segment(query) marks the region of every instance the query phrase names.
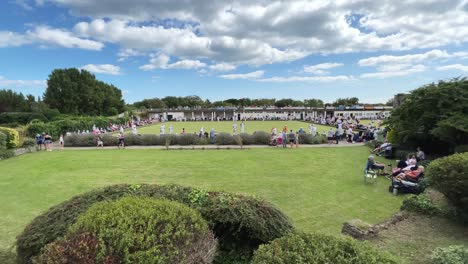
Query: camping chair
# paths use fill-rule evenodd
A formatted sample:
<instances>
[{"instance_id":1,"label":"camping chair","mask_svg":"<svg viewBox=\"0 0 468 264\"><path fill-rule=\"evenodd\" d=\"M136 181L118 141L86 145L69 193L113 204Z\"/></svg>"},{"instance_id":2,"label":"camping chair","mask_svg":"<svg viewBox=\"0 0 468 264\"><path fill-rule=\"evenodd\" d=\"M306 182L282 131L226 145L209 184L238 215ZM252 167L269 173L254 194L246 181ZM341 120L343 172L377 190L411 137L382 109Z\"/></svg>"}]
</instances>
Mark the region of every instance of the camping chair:
<instances>
[{"instance_id":1,"label":"camping chair","mask_svg":"<svg viewBox=\"0 0 468 264\"><path fill-rule=\"evenodd\" d=\"M364 183L376 183L377 175L376 171L366 168L364 171Z\"/></svg>"}]
</instances>

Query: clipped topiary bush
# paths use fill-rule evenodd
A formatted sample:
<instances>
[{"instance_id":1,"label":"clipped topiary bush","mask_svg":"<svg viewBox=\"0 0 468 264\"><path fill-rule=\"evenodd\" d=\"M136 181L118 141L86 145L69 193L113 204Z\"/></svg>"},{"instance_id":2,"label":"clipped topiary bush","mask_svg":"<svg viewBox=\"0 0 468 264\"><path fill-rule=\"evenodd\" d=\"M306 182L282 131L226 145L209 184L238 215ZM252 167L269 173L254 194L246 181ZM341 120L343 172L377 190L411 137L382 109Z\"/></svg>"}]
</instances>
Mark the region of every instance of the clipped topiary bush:
<instances>
[{"instance_id":1,"label":"clipped topiary bush","mask_svg":"<svg viewBox=\"0 0 468 264\"><path fill-rule=\"evenodd\" d=\"M241 258L249 259L252 253L260 244L268 242L276 238L289 234L293 229L291 222L281 211L271 204L265 201L246 196L217 192L208 192L193 188L174 185L143 185L115 185L82 194L53 207L32 221L17 238L16 246L18 263L31 263L31 259L38 254L45 245L54 241L58 238L64 236L69 227L76 222L78 216L84 212L94 204L101 201L112 201L128 195L135 196L150 197L158 199L166 199L182 203L199 211L212 229L219 241L221 253L218 263L224 263L223 256L230 252L242 252Z\"/></svg>"},{"instance_id":2,"label":"clipped topiary bush","mask_svg":"<svg viewBox=\"0 0 468 264\"><path fill-rule=\"evenodd\" d=\"M320 264L324 263L343 264L383 264L398 263L391 255L378 251L365 243L356 241L345 237L337 237L321 234L292 234L275 240L269 244L261 245L254 255L252 264L270 264L274 263L289 264Z\"/></svg>"},{"instance_id":3,"label":"clipped topiary bush","mask_svg":"<svg viewBox=\"0 0 468 264\"><path fill-rule=\"evenodd\" d=\"M137 197L125 197L116 201L106 201L95 204L83 214L79 216L75 224L71 226L65 238L47 245L38 259L37 263L70 263L69 258L94 260L94 263L185 263L189 264L202 263L212 263L216 250L216 241L206 222L199 213L180 203L165 200ZM67 259L67 262L55 262L56 259ZM71 246L75 245L81 249L79 250Z\"/></svg>"},{"instance_id":4,"label":"clipped topiary bush","mask_svg":"<svg viewBox=\"0 0 468 264\"><path fill-rule=\"evenodd\" d=\"M253 133L254 144L261 145L268 145L270 141L271 136L269 133L262 131L257 131Z\"/></svg>"},{"instance_id":5,"label":"clipped topiary bush","mask_svg":"<svg viewBox=\"0 0 468 264\"><path fill-rule=\"evenodd\" d=\"M4 134L6 133L0 132L0 149L6 149L7 140L7 136Z\"/></svg>"},{"instance_id":6,"label":"clipped topiary bush","mask_svg":"<svg viewBox=\"0 0 468 264\"><path fill-rule=\"evenodd\" d=\"M4 127L0 127L0 132L4 133L6 136L6 146L8 149L17 148L19 145L20 147L19 137L19 133L15 129Z\"/></svg>"},{"instance_id":7,"label":"clipped topiary bush","mask_svg":"<svg viewBox=\"0 0 468 264\"><path fill-rule=\"evenodd\" d=\"M318 135L318 134L313 137L312 144L324 144L328 142L326 135Z\"/></svg>"},{"instance_id":8,"label":"clipped topiary bush","mask_svg":"<svg viewBox=\"0 0 468 264\"><path fill-rule=\"evenodd\" d=\"M243 145L250 145L255 144L254 142L254 138L253 135L252 135L245 133L241 133L240 136L242 139Z\"/></svg>"},{"instance_id":9,"label":"clipped topiary bush","mask_svg":"<svg viewBox=\"0 0 468 264\"><path fill-rule=\"evenodd\" d=\"M468 153L461 153L434 160L428 167L426 175L431 186L443 193L456 208L462 219L468 221L468 166Z\"/></svg>"},{"instance_id":10,"label":"clipped topiary bush","mask_svg":"<svg viewBox=\"0 0 468 264\"><path fill-rule=\"evenodd\" d=\"M220 133L216 135L215 142L218 145L236 145L236 143L232 135L227 133Z\"/></svg>"},{"instance_id":11,"label":"clipped topiary bush","mask_svg":"<svg viewBox=\"0 0 468 264\"><path fill-rule=\"evenodd\" d=\"M451 246L444 248L438 248L434 250L431 256L431 263L434 264L464 264L468 263L468 248L461 245L457 246Z\"/></svg>"}]
</instances>

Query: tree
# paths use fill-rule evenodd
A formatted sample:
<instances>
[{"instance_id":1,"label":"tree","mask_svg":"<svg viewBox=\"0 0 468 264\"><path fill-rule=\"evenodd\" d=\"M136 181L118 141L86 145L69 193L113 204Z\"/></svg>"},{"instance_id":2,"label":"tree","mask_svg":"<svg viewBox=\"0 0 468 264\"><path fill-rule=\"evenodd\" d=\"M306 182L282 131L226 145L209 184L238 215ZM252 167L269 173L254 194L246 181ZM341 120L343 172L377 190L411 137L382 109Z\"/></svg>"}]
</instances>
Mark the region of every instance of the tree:
<instances>
[{"instance_id":1,"label":"tree","mask_svg":"<svg viewBox=\"0 0 468 264\"><path fill-rule=\"evenodd\" d=\"M122 98L122 94L121 90L114 86L95 79L94 75L85 70L79 70L75 68L68 69L56 69L50 74L47 83L47 88L44 94L44 101L50 108L54 108L65 114L98 115L111 115L116 112L123 112L125 104Z\"/></svg>"},{"instance_id":2,"label":"tree","mask_svg":"<svg viewBox=\"0 0 468 264\"><path fill-rule=\"evenodd\" d=\"M275 102L275 106L278 107L288 107L286 106L293 107L302 106L305 104L301 101L295 100L288 98L284 99L282 99Z\"/></svg>"},{"instance_id":3,"label":"tree","mask_svg":"<svg viewBox=\"0 0 468 264\"><path fill-rule=\"evenodd\" d=\"M393 111L391 116L388 121L389 127L394 130L395 138L398 142L412 148L419 146L426 150L441 153L451 153L457 145L461 145L468 144L468 80L465 78L447 81L441 81L420 87L406 96L402 104Z\"/></svg>"},{"instance_id":4,"label":"tree","mask_svg":"<svg viewBox=\"0 0 468 264\"><path fill-rule=\"evenodd\" d=\"M336 107L337 106L351 106L359 104L359 99L355 97L350 97L352 98L339 98L331 104Z\"/></svg>"},{"instance_id":5,"label":"tree","mask_svg":"<svg viewBox=\"0 0 468 264\"><path fill-rule=\"evenodd\" d=\"M28 111L28 104L23 94L22 93L18 93L12 90L0 90L0 112L21 112Z\"/></svg>"},{"instance_id":6,"label":"tree","mask_svg":"<svg viewBox=\"0 0 468 264\"><path fill-rule=\"evenodd\" d=\"M304 105L308 107L322 107L324 106L324 102L322 100L318 99L305 99L304 101Z\"/></svg>"}]
</instances>

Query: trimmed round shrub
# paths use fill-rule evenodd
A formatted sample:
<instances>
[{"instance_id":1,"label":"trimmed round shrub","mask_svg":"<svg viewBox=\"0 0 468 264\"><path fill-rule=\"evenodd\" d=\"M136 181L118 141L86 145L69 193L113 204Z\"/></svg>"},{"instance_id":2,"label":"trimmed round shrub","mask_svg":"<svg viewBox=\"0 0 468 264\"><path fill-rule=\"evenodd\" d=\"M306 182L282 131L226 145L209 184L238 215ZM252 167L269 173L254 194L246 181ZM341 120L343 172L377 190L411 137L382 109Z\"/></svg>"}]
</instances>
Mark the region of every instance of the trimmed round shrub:
<instances>
[{"instance_id":1,"label":"trimmed round shrub","mask_svg":"<svg viewBox=\"0 0 468 264\"><path fill-rule=\"evenodd\" d=\"M0 149L0 160L2 160L10 158L15 156L15 152L13 150L9 149Z\"/></svg>"},{"instance_id":2,"label":"trimmed round shrub","mask_svg":"<svg viewBox=\"0 0 468 264\"><path fill-rule=\"evenodd\" d=\"M250 145L254 144L254 139L253 135L252 135L245 133L241 133L240 136L242 139L243 146L244 145Z\"/></svg>"},{"instance_id":3,"label":"trimmed round shrub","mask_svg":"<svg viewBox=\"0 0 468 264\"><path fill-rule=\"evenodd\" d=\"M310 134L299 134L299 143L302 144L313 144L313 139L314 137Z\"/></svg>"},{"instance_id":4,"label":"trimmed round shrub","mask_svg":"<svg viewBox=\"0 0 468 264\"><path fill-rule=\"evenodd\" d=\"M253 135L254 140L254 144L261 145L268 145L270 141L271 136L269 133L262 131L255 131Z\"/></svg>"},{"instance_id":5,"label":"trimmed round shrub","mask_svg":"<svg viewBox=\"0 0 468 264\"><path fill-rule=\"evenodd\" d=\"M7 140L7 136L4 134L6 133L0 132L0 149L6 149Z\"/></svg>"},{"instance_id":6,"label":"trimmed round shrub","mask_svg":"<svg viewBox=\"0 0 468 264\"><path fill-rule=\"evenodd\" d=\"M458 145L460 146L456 146L454 150L455 153L463 153L468 152L468 145Z\"/></svg>"},{"instance_id":7,"label":"trimmed round shrub","mask_svg":"<svg viewBox=\"0 0 468 264\"><path fill-rule=\"evenodd\" d=\"M254 255L252 264L273 264L277 263L286 264L320 264L324 263L343 264L383 264L398 263L392 256L386 253L379 252L367 244L345 237L337 237L321 234L293 234L275 240L269 244L261 245Z\"/></svg>"},{"instance_id":8,"label":"trimmed round shrub","mask_svg":"<svg viewBox=\"0 0 468 264\"><path fill-rule=\"evenodd\" d=\"M79 215L83 213L94 204L101 201L109 201L116 200L124 196L135 196L150 197L158 199L166 199L182 203L200 212L218 239L221 252L218 263L224 263L223 257L228 253L241 251L244 258L249 259L254 251L259 245L288 234L294 230L290 219L273 205L265 201L246 196L217 192L208 192L193 188L174 185L128 185L124 184L111 186L101 189L94 190L80 195L53 207L33 220L16 239L17 263L31 263L31 259L38 254L45 245L65 235L69 227L75 223Z\"/></svg>"},{"instance_id":9,"label":"trimmed round shrub","mask_svg":"<svg viewBox=\"0 0 468 264\"><path fill-rule=\"evenodd\" d=\"M142 145L149 146L153 145L157 145L159 138L159 136L154 134L143 134L141 137Z\"/></svg>"},{"instance_id":10,"label":"trimmed round shrub","mask_svg":"<svg viewBox=\"0 0 468 264\"><path fill-rule=\"evenodd\" d=\"M220 133L216 135L215 139L215 143L218 145L236 145L236 143L232 135L227 133Z\"/></svg>"},{"instance_id":11,"label":"trimmed round shrub","mask_svg":"<svg viewBox=\"0 0 468 264\"><path fill-rule=\"evenodd\" d=\"M6 147L10 149L15 148L16 148L21 145L20 144L19 139L19 135L18 131L12 128L2 127L0 127L0 132L4 133L6 136Z\"/></svg>"},{"instance_id":12,"label":"trimmed round shrub","mask_svg":"<svg viewBox=\"0 0 468 264\"><path fill-rule=\"evenodd\" d=\"M429 180L430 185L444 194L457 209L462 219L468 222L468 153L459 153L432 161L427 170L426 176Z\"/></svg>"},{"instance_id":13,"label":"trimmed round shrub","mask_svg":"<svg viewBox=\"0 0 468 264\"><path fill-rule=\"evenodd\" d=\"M216 241L206 222L199 213L180 203L165 200L137 197L126 197L115 201L106 201L95 204L77 219L76 223L70 227L68 233L65 238L47 245L38 259L37 263L70 263L70 258L74 259L73 263L78 260L93 260L97 263L186 263L212 263L216 249ZM64 258L68 261L55 261ZM79 249L73 248L73 244Z\"/></svg>"},{"instance_id":14,"label":"trimmed round shrub","mask_svg":"<svg viewBox=\"0 0 468 264\"><path fill-rule=\"evenodd\" d=\"M199 140L200 142L200 138L198 135L192 134L181 134L176 136L174 142L171 143L174 145L193 145L198 144Z\"/></svg>"},{"instance_id":15,"label":"trimmed round shrub","mask_svg":"<svg viewBox=\"0 0 468 264\"><path fill-rule=\"evenodd\" d=\"M444 248L438 248L434 250L431 256L431 263L434 264L464 264L468 263L468 248L461 245L457 246L451 246Z\"/></svg>"},{"instance_id":16,"label":"trimmed round shrub","mask_svg":"<svg viewBox=\"0 0 468 264\"><path fill-rule=\"evenodd\" d=\"M318 135L318 134L313 137L312 144L324 144L328 142L326 135Z\"/></svg>"}]
</instances>

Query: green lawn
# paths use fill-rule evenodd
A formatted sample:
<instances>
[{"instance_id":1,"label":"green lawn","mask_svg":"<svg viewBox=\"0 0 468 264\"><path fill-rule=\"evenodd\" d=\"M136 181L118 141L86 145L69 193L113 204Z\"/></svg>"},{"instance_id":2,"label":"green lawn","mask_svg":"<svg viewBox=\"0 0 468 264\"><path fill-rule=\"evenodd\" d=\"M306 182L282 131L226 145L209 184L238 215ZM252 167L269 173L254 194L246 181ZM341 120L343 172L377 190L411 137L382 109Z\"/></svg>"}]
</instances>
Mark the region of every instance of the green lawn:
<instances>
[{"instance_id":1,"label":"green lawn","mask_svg":"<svg viewBox=\"0 0 468 264\"><path fill-rule=\"evenodd\" d=\"M222 132L233 133L233 127L232 129L233 121L222 121L218 122L204 121L202 122L165 122L165 132L169 134L169 126L172 125L175 133L181 133L183 127L187 133L199 133L201 127L203 126L205 130L209 132L211 128L214 128L217 133ZM288 132L291 128L294 131L298 131L302 127L307 133L309 123L298 121L245 121L245 133L252 133L256 131L265 131L270 133L272 128L276 127L278 132L280 132L284 126L287 126ZM137 129L139 134L159 134L161 123L156 123L154 125ZM318 133L324 133L329 130L329 127L320 125L316 125ZM240 125L241 122L237 122L238 126L237 131L239 133L241 132Z\"/></svg>"},{"instance_id":2,"label":"green lawn","mask_svg":"<svg viewBox=\"0 0 468 264\"><path fill-rule=\"evenodd\" d=\"M388 181L384 178L379 178L376 185L363 185L362 173L368 153L368 148L359 146L347 148L309 148L289 149L269 148L242 150L167 150L146 149L124 150L111 149L105 150L68 150L28 154L0 162L0 233L0 251L5 251L12 246L16 236L30 220L53 205L96 187L119 183L175 183L208 189L250 194L267 199L277 205L292 218L297 227L306 231L320 231L339 235L342 222L354 218L359 218L372 223L384 220L399 209L403 196L396 197L387 192Z\"/></svg>"}]
</instances>

